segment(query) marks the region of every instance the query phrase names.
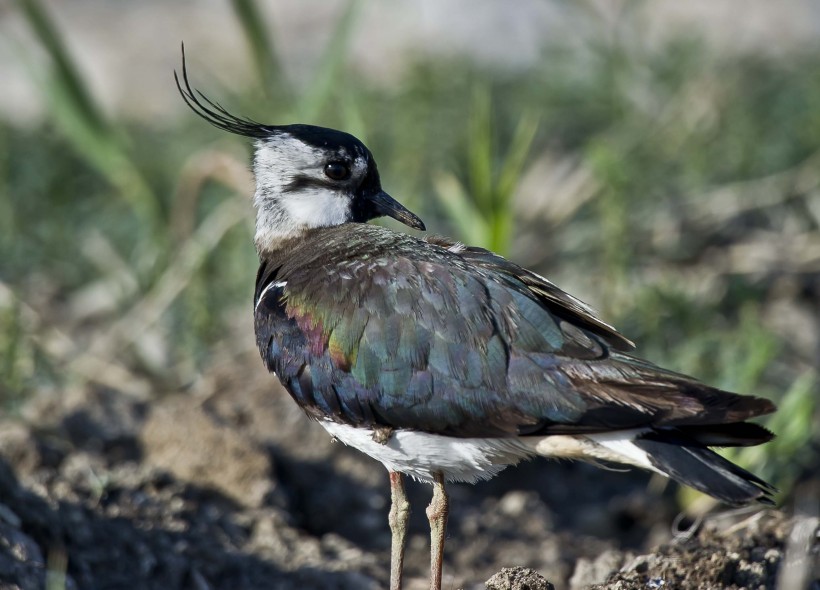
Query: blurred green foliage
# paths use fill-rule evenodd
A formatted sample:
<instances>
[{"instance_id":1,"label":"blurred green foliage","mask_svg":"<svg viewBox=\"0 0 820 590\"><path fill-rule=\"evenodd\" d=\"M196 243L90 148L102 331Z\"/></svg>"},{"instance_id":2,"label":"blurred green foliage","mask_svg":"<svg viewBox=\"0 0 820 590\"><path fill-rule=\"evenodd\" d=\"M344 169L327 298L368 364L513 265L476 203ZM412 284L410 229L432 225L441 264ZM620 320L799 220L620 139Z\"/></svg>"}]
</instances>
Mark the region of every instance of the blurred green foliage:
<instances>
[{"instance_id":1,"label":"blurred green foliage","mask_svg":"<svg viewBox=\"0 0 820 590\"><path fill-rule=\"evenodd\" d=\"M259 84L249 89L207 88L209 95L236 111L262 121L311 123L346 129L363 138L377 157L386 189L426 219L430 229L515 256L568 287L580 286L608 319L639 343L642 356L726 388L771 397L783 405L769 423L782 436L776 443L735 454L787 490L796 465L818 465L816 352L763 321L779 284L792 285L795 306L816 306L818 271L791 267L788 259L776 270L740 271L714 261L754 233L817 235L817 187L800 188L798 169L820 149L820 54L815 46L787 58L718 52L689 32L652 45L640 42L640 15L623 18L616 33L591 30L586 39L546 47L538 64L524 71L497 71L460 59L418 59L390 89L369 83L345 61L360 5L352 1L337 25L311 82L300 88L287 80L254 0L232 1ZM181 171L203 144L245 162L241 138L224 138L193 115L152 129L104 116L39 0L19 0L17 4L51 64L47 73L32 65L31 71L48 101L48 120L34 129L0 121L0 340L0 396L9 410L36 389L73 379L68 361L47 344L55 325L83 350L153 291L169 300L154 320L167 356L153 364L135 352L132 338L108 352L132 372L178 387L205 365L240 310L249 306L256 261L247 224L227 222L208 249L186 252L183 247L232 194L223 182L206 182L193 202L180 206ZM519 185L542 154L562 155L592 183L591 195L560 218L529 209ZM784 188L764 204L724 216L719 224L703 222L721 202L712 201L718 189L786 173ZM76 301L95 286L109 294L110 309L72 322ZM180 268L189 269L181 289L165 283ZM189 46L192 80L205 69ZM175 233L174 220L180 210L191 230ZM92 253L106 247L109 263ZM713 287L692 288L700 280Z\"/></svg>"}]
</instances>

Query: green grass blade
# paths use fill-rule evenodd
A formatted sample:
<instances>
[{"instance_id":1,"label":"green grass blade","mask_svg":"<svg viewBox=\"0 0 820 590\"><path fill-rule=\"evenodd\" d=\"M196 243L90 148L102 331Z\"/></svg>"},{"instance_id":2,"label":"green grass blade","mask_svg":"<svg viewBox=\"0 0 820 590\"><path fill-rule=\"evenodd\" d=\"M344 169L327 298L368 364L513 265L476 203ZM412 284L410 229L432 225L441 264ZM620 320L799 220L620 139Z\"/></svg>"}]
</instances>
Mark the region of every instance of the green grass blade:
<instances>
[{"instance_id":1,"label":"green grass blade","mask_svg":"<svg viewBox=\"0 0 820 590\"><path fill-rule=\"evenodd\" d=\"M233 9L243 30L250 49L259 78L262 82L269 97L276 97L281 99L288 87L284 82L284 78L279 58L275 51L270 34L269 29L264 25L264 21L255 0L232 0Z\"/></svg>"},{"instance_id":2,"label":"green grass blade","mask_svg":"<svg viewBox=\"0 0 820 590\"><path fill-rule=\"evenodd\" d=\"M505 209L509 208L510 201L521 179L523 169L528 157L539 126L539 117L533 112L529 112L522 115L517 125L506 156L500 171L496 192L502 198L497 206Z\"/></svg>"},{"instance_id":3,"label":"green grass blade","mask_svg":"<svg viewBox=\"0 0 820 590\"><path fill-rule=\"evenodd\" d=\"M94 102L72 61L56 26L38 0L17 0L19 5L29 25L37 38L53 61L54 65L54 74L58 81L59 86L64 90L64 99L71 101L72 107L82 120L84 125L97 134L107 134L111 131L101 111Z\"/></svg>"},{"instance_id":4,"label":"green grass blade","mask_svg":"<svg viewBox=\"0 0 820 590\"><path fill-rule=\"evenodd\" d=\"M491 98L488 88L480 87L473 92L473 113L470 121L467 150L468 164L468 171L473 199L484 216L490 215L493 210L493 148L491 106Z\"/></svg>"},{"instance_id":5,"label":"green grass blade","mask_svg":"<svg viewBox=\"0 0 820 590\"><path fill-rule=\"evenodd\" d=\"M17 0L29 25L51 60L53 66L48 75L44 76L32 65L30 69L34 78L39 81L44 90L43 94L48 100L50 114L66 138L79 153L114 185L149 230L157 230L163 218L159 200L129 155L117 130L106 119L96 103L73 63L57 28L38 0Z\"/></svg>"},{"instance_id":6,"label":"green grass blade","mask_svg":"<svg viewBox=\"0 0 820 590\"><path fill-rule=\"evenodd\" d=\"M333 35L324 52L315 78L300 102L296 112L298 120L308 123L316 121L333 93L333 89L342 69L343 62L346 58L350 39L359 13L360 5L359 0L350 0L334 31Z\"/></svg>"},{"instance_id":7,"label":"green grass blade","mask_svg":"<svg viewBox=\"0 0 820 590\"><path fill-rule=\"evenodd\" d=\"M514 214L512 204L512 198L521 179L522 171L527 159L538 128L538 117L533 113L525 113L520 119L501 167L492 195L492 211L490 216L491 232L490 248L497 252L506 254L511 240L511 234L514 221Z\"/></svg>"},{"instance_id":8,"label":"green grass blade","mask_svg":"<svg viewBox=\"0 0 820 590\"><path fill-rule=\"evenodd\" d=\"M440 173L434 177L433 182L440 201L447 211L447 217L456 225L458 234L467 244L490 247L490 229L486 221L476 207L473 201L467 196L465 188L454 175L447 173Z\"/></svg>"}]
</instances>

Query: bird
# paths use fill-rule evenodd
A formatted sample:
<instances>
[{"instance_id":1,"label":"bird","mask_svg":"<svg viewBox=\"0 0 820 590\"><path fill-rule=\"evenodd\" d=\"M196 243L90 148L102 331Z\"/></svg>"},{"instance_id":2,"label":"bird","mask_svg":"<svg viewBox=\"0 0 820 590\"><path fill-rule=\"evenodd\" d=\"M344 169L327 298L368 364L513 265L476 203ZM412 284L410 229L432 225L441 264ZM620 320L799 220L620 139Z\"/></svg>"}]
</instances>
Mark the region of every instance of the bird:
<instances>
[{"instance_id":1,"label":"bird","mask_svg":"<svg viewBox=\"0 0 820 590\"><path fill-rule=\"evenodd\" d=\"M253 305L255 336L262 360L304 412L335 438L382 463L389 473L391 500L388 521L391 533L390 589L400 590L410 507L404 487L405 476L433 485L432 499L426 511L431 530L430 589L440 590L449 501L445 483L486 480L509 466L537 456L633 466L671 478L730 505L773 502L774 486L717 454L710 447L758 446L775 435L748 419L774 412L776 406L767 399L720 390L685 375L667 370L632 355L633 343L595 315L592 309L545 278L490 251L443 237L403 233L367 222L388 216L415 230L426 231L423 220L383 190L374 156L362 142L346 132L305 124L269 125L233 114L190 85L183 47L181 75L174 71L177 88L186 104L207 122L224 131L254 140L255 245L259 258Z\"/></svg>"}]
</instances>

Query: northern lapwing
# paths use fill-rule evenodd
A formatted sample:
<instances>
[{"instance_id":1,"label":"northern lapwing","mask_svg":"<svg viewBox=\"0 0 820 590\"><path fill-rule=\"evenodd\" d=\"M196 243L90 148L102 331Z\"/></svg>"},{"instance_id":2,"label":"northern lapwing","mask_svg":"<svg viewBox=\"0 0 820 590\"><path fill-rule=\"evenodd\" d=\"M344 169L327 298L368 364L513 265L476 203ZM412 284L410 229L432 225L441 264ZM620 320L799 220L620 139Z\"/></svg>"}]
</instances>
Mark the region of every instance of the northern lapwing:
<instances>
[{"instance_id":1,"label":"northern lapwing","mask_svg":"<svg viewBox=\"0 0 820 590\"><path fill-rule=\"evenodd\" d=\"M183 56L182 75L176 83L187 105L214 127L255 140L255 243L260 259L254 299L255 334L261 357L299 406L336 438L381 462L388 469L391 486L391 590L400 588L409 507L402 480L403 474L433 485L433 499L427 510L431 529L431 588L439 590L448 505L445 481L481 481L522 460L538 456L621 463L659 473L733 505L757 501L770 504L774 487L711 451L710 446L752 446L772 439L771 432L746 420L776 410L769 400L722 391L630 355L632 343L594 315L591 309L544 278L489 251L442 238L420 238L365 223L381 216L391 217L418 231L426 229L421 219L383 191L373 155L358 139L344 132L308 125L266 125L234 115L190 86Z\"/></svg>"}]
</instances>

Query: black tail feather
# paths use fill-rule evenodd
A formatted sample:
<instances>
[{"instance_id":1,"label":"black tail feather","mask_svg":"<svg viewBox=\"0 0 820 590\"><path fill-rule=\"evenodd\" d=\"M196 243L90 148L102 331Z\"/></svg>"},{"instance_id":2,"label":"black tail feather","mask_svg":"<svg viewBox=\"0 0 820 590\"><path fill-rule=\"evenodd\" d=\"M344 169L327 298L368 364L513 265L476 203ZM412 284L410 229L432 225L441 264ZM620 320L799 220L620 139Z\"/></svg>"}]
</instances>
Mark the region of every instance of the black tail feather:
<instances>
[{"instance_id":1,"label":"black tail feather","mask_svg":"<svg viewBox=\"0 0 820 590\"><path fill-rule=\"evenodd\" d=\"M774 434L762 426L747 422L738 422L725 424L707 425L683 425L675 427L661 428L646 434L645 438L666 442L670 442L672 438L691 444L692 440L702 446L731 447L752 446L768 442L774 438Z\"/></svg>"},{"instance_id":2,"label":"black tail feather","mask_svg":"<svg viewBox=\"0 0 820 590\"><path fill-rule=\"evenodd\" d=\"M693 441L688 443L677 440L660 440L656 435L648 438L638 438L633 443L646 452L649 459L656 468L675 481L689 486L731 505L742 505L755 501L765 504L774 505L772 494L778 490L758 477L730 462L713 451Z\"/></svg>"}]
</instances>

